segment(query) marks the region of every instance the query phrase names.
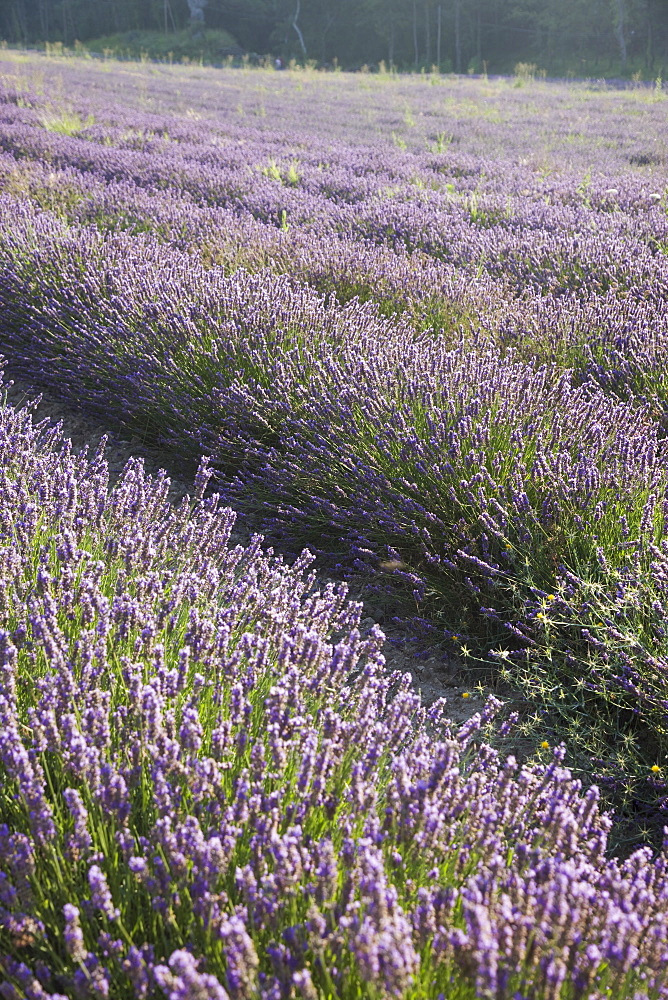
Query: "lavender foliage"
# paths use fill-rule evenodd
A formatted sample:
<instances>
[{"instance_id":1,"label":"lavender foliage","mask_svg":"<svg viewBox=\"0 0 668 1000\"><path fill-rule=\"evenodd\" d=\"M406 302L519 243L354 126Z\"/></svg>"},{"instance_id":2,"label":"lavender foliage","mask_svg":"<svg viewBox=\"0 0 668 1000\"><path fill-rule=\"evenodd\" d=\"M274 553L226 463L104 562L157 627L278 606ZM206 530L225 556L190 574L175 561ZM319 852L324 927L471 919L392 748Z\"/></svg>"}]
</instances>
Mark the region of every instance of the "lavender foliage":
<instances>
[{"instance_id":1,"label":"lavender foliage","mask_svg":"<svg viewBox=\"0 0 668 1000\"><path fill-rule=\"evenodd\" d=\"M534 83L520 93L505 82L161 69L157 75L80 62L23 63L4 55L0 100L0 340L12 370L158 441L199 466L192 500L172 509L164 477L151 481L136 462L110 490L103 455L78 456L25 412L1 410L0 693L0 956L3 996L254 997L661 997L666 987L665 854L639 850L622 862L606 853L610 828L591 780L643 836L666 822L667 697L666 342L668 156L664 92ZM372 574L453 653L518 689L530 707L519 734L541 748L523 764L492 749L494 703L482 718L456 732L438 707L427 714L406 679L385 675L379 630L363 640L344 586L316 591L305 554L290 568L260 546L229 547L233 516L206 488L214 473L227 501L256 508L271 532L309 540L347 571Z\"/></svg>"},{"instance_id":2,"label":"lavender foliage","mask_svg":"<svg viewBox=\"0 0 668 1000\"><path fill-rule=\"evenodd\" d=\"M561 987L588 995L628 996L634 986L666 996L666 859L642 848L623 863L606 856L610 820L599 810L597 789L584 790L563 764L564 748L527 765L500 756L485 740L500 705L495 700L458 731L448 722L443 702L424 710L408 676L386 673L378 628L363 642L357 629L361 606L346 602L345 586L315 591L308 552L292 567L261 551L258 539L247 549L227 545L234 516L212 497L170 506L166 479L149 479L135 461L111 490L103 454L75 456L54 431L32 423L29 411L0 410L2 461L3 587L0 872L0 960L4 996L257 997L378 995L398 998L464 989L464 995L560 994Z\"/></svg>"}]
</instances>

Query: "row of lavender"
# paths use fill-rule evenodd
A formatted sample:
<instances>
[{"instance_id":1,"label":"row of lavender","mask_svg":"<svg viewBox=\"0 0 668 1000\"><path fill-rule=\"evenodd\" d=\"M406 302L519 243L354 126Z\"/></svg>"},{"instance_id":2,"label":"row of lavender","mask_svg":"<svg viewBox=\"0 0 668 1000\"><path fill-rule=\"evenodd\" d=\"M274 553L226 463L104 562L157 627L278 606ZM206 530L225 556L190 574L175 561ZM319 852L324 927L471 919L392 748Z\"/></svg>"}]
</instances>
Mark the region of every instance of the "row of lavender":
<instances>
[{"instance_id":1,"label":"row of lavender","mask_svg":"<svg viewBox=\"0 0 668 1000\"><path fill-rule=\"evenodd\" d=\"M610 124L610 108L599 108L609 129L592 140L597 148L597 173L564 162L565 157L509 159L522 132L517 126L508 139L504 157L489 163L466 150L436 154L418 149L400 150L376 137L374 145L338 145L315 133L313 147L287 126L240 123L230 108L196 122L188 116L123 109L88 96L77 101L97 115L59 115L44 95L9 90L0 117L0 173L4 190L27 196L79 224L151 232L226 269L270 267L340 298L374 298L384 312L403 311L418 330L454 332L460 324L479 327L501 344L512 343L527 354L574 367L624 394L629 385L664 402L663 374L668 225L665 207L665 148L658 147L660 102L645 107L649 120L637 122L644 107L622 107ZM619 119L625 112L630 140L646 142L648 168L624 173L610 148L622 144ZM561 111L552 93L543 96L545 114ZM210 94L205 87L189 96L205 106ZM294 111L295 94L285 101L284 118ZM75 87L92 84L90 79L68 81ZM418 114L436 117L434 107Z\"/></svg>"},{"instance_id":2,"label":"row of lavender","mask_svg":"<svg viewBox=\"0 0 668 1000\"><path fill-rule=\"evenodd\" d=\"M385 567L435 634L514 684L535 704L534 742L567 740L568 762L602 785L637 831L665 821L668 690L666 503L666 176L657 144L641 159L642 127L660 118L662 103L617 107L611 133L629 148L625 164L611 154L592 172L556 156L552 166L515 157L527 130L518 120L495 161L443 141L449 117L421 83L393 141L354 129L370 95L342 84L350 129L331 113L323 128L313 87L306 105L287 74L278 85L279 122L260 115L240 125L234 107L213 107L215 95L243 74L114 77L126 108L98 94L100 68L65 67L69 103L27 87L8 89L0 111L0 273L1 335L13 367L83 405L140 429L186 457L211 454L230 500L263 511L268 526L380 571ZM345 881L344 870L371 886L320 799L317 833L333 842L343 903L333 907L322 950L302 911L283 912L273 930L242 913L267 996L313 995L426 995L458 989L467 995L585 995L608 988L602 969L621 940L636 942L625 923L613 948L577 931L554 966L555 939L540 947L518 931L528 912L514 890L476 888L475 945L453 957L469 906L454 896L404 954L389 927L348 923L348 906L363 913L377 903ZM214 949L228 994L253 995L229 950L206 925L179 882L161 920L140 933L161 952L144 958L147 995L163 979L176 998L202 988L188 953ZM392 838L382 829L367 835L383 856L389 893L377 905L404 937L418 907L420 878L389 852ZM52 981L46 989L104 988L139 958L93 941L88 928L76 987ZM368 783L381 804L397 743L381 726ZM656 959L620 948L608 981L613 995L629 996L627 971ZM199 713L201 680L184 681L167 733L174 740L188 697ZM411 142L418 108L435 118L437 151ZM475 808L498 817L509 845L522 838L476 781ZM287 805L292 841L312 852L314 832ZM72 889L47 918L36 916L34 949L42 927L62 927L63 907L79 897ZM373 97L395 129L401 84ZM198 776L212 718L200 706L201 742L191 753ZM194 845L183 834L178 865L201 874ZM161 883L162 840L146 873L149 896ZM543 89L531 95L551 115L567 91ZM540 874L548 923L565 909ZM217 913L248 904L226 880ZM179 765L179 807L190 811L191 772ZM346 755L337 789L357 788L353 760ZM120 707L118 739L127 742L136 718ZM448 943L435 971L429 965L443 924ZM632 882L613 865L616 903ZM68 909L67 940L78 942L78 918ZM131 610L126 638L148 628ZM165 913L183 936L162 940ZM132 830L148 838L159 810ZM296 847L305 873L321 863ZM451 870L433 865L429 892ZM638 931L663 950L664 931ZM164 668L138 643L148 671ZM22 683L21 711L38 696ZM291 785L279 768L271 793ZM568 858L560 839L548 864ZM572 915L559 915L556 926L581 926ZM392 711L413 712L407 692ZM614 919L606 916L581 918L591 928ZM312 724L319 732L324 717L314 701ZM30 625L26 653L42 641ZM243 863L256 857L249 832ZM516 929L499 945L501 923ZM351 706L350 724L368 692ZM364 812L366 791L353 801Z\"/></svg>"},{"instance_id":3,"label":"row of lavender","mask_svg":"<svg viewBox=\"0 0 668 1000\"><path fill-rule=\"evenodd\" d=\"M488 746L498 703L454 731L440 702L425 712L407 677L386 675L377 628L363 642L357 629L361 607L346 601L344 585L315 592L306 552L292 568L262 551L256 538L246 550L227 545L234 515L203 495L211 469L201 463L193 496L176 509L166 501L168 480L147 478L135 460L112 490L103 454L75 457L55 432L33 424L29 412L0 408L1 487L0 769L0 995L9 1000L117 997L226 1000L337 997L638 997L667 997L668 881L665 858L642 848L622 863L605 856L610 821L600 813L594 788L585 793L562 763L564 750L544 751L545 761L520 767Z\"/></svg>"},{"instance_id":4,"label":"row of lavender","mask_svg":"<svg viewBox=\"0 0 668 1000\"><path fill-rule=\"evenodd\" d=\"M167 247L155 237L74 229L25 203L7 198L0 236L0 293L4 310L4 333L16 366L103 414L113 413L187 457L207 452L230 478L226 491L238 504L264 506L269 527L288 522L292 533L336 550L342 538L357 560L394 563L393 579L407 587L442 634L475 640L480 654L501 661L502 675L554 716L544 724L567 734L574 762L593 761L597 779L635 803L663 809L664 776L653 771L668 750L661 735L668 704L665 691L665 456L662 419L654 402L622 401L591 381L581 384L555 366L536 369L490 346L452 350L444 339L417 338L411 322L379 316L372 303L327 301L290 277L206 269L187 252ZM628 738L620 757L619 728Z\"/></svg>"},{"instance_id":5,"label":"row of lavender","mask_svg":"<svg viewBox=\"0 0 668 1000\"><path fill-rule=\"evenodd\" d=\"M51 188L51 196L81 221L166 226L169 236L197 242L218 232L228 216L204 208L221 207L275 226L293 226L319 237L334 234L397 248L417 249L438 260L506 279L516 292L540 286L541 293L577 290L584 294L655 281L665 288L665 266L660 252L668 237L661 169L630 178L615 172L541 168L500 158L491 173L483 160L466 152L432 153L322 144L309 148L302 137L229 121L229 115L197 124L172 117L104 107L102 120L68 126L51 113L48 98L8 92L0 120L0 145L9 155L2 168L19 185L27 164L26 185ZM169 196L163 205L141 194L168 190ZM262 227L255 227L253 242L262 244ZM48 184L38 169L47 163ZM196 210L189 219L183 201Z\"/></svg>"}]
</instances>

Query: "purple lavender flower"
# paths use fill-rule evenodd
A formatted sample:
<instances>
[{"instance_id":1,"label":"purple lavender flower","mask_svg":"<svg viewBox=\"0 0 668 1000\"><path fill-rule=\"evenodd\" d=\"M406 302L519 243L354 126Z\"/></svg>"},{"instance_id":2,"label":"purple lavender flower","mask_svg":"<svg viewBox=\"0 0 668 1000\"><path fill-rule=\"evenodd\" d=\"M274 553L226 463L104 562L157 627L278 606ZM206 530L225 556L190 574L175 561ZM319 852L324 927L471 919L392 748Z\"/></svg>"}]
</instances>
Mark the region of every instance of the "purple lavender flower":
<instances>
[{"instance_id":1,"label":"purple lavender flower","mask_svg":"<svg viewBox=\"0 0 668 1000\"><path fill-rule=\"evenodd\" d=\"M162 965L155 965L153 974L158 985L169 1000L228 1000L228 995L215 976L205 973L200 973L197 968L197 962L191 953L184 950L179 950L172 953L169 960L169 967Z\"/></svg>"},{"instance_id":2,"label":"purple lavender flower","mask_svg":"<svg viewBox=\"0 0 668 1000\"><path fill-rule=\"evenodd\" d=\"M108 920L113 921L119 917L120 913L119 909L114 906L112 896L107 883L106 877L98 865L92 864L88 871L88 881L91 893L91 901L94 907L100 911Z\"/></svg>"},{"instance_id":3,"label":"purple lavender flower","mask_svg":"<svg viewBox=\"0 0 668 1000\"><path fill-rule=\"evenodd\" d=\"M88 813L79 792L71 788L66 790L62 793L74 823L74 830L68 845L71 855L76 859L87 854L92 845L92 839L88 829Z\"/></svg>"},{"instance_id":4,"label":"purple lavender flower","mask_svg":"<svg viewBox=\"0 0 668 1000\"><path fill-rule=\"evenodd\" d=\"M67 954L77 963L83 962L86 958L88 953L85 947L84 942L83 933L79 922L80 912L78 908L71 904L66 904L63 908L63 912L65 919L64 941Z\"/></svg>"},{"instance_id":5,"label":"purple lavender flower","mask_svg":"<svg viewBox=\"0 0 668 1000\"><path fill-rule=\"evenodd\" d=\"M239 916L233 915L229 919L225 919L217 929L217 933L224 942L224 947L226 966L226 982L228 993L233 1000L251 995L256 990L259 965L259 960L255 947L244 922Z\"/></svg>"}]
</instances>

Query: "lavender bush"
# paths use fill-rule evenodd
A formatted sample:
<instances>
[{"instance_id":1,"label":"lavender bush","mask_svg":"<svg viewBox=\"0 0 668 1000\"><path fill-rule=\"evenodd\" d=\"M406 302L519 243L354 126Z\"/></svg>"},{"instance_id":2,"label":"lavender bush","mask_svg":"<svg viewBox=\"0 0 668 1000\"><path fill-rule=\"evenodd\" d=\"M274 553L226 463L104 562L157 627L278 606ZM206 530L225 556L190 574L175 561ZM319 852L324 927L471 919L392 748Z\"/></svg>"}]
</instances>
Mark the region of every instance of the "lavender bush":
<instances>
[{"instance_id":1,"label":"lavender bush","mask_svg":"<svg viewBox=\"0 0 668 1000\"><path fill-rule=\"evenodd\" d=\"M4 997L507 996L665 996L666 860L642 848L623 863L605 857L609 820L599 812L595 788L585 792L564 766L560 747L523 766L500 757L484 740L498 706L492 698L482 713L454 731L440 702L426 713L406 677L385 674L377 629L363 642L357 629L360 607L346 603L344 588L314 591L307 552L292 568L260 550L257 538L248 549L227 546L234 516L213 497L201 499L210 470L203 461L190 499L175 510L165 499L168 481L145 476L139 463L131 461L117 486L110 490L103 455L74 457L55 431L32 425L29 412L1 409L3 559L1 658L0 991Z\"/></svg>"}]
</instances>

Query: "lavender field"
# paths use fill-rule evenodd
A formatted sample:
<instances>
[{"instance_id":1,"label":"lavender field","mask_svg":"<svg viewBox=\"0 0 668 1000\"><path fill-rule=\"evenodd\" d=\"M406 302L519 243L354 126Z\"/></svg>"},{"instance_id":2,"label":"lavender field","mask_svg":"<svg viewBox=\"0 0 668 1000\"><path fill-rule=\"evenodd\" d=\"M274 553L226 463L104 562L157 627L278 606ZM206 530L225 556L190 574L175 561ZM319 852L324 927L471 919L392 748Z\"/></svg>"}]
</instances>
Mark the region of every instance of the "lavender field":
<instances>
[{"instance_id":1,"label":"lavender field","mask_svg":"<svg viewBox=\"0 0 668 1000\"><path fill-rule=\"evenodd\" d=\"M0 347L7 371L155 444L196 473L191 497L173 505L166 476L149 477L135 460L112 485L103 451L76 455L57 429L33 421L30 408L0 407L0 998L119 998L320 1000L627 1000L668 998L668 855L660 840L668 815L668 96L663 84L619 90L593 83L223 69L48 59L0 50ZM426 708L408 676L386 670L381 628L360 629L364 606L348 598L349 579L428 647L456 656L467 678L510 693L518 718L494 696L464 724L454 724L443 701ZM235 508L264 529L245 548L230 541ZM320 585L312 566L341 581Z\"/></svg>"}]
</instances>

